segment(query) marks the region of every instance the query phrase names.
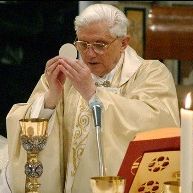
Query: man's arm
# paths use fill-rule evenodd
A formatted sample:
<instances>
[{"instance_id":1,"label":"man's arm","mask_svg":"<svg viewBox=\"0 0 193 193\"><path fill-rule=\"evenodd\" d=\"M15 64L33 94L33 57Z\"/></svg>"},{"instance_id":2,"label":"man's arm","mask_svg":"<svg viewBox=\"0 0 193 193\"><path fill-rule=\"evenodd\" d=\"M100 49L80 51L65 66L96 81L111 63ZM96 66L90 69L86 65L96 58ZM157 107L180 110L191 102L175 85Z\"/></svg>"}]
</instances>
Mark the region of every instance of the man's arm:
<instances>
[{"instance_id":1,"label":"man's arm","mask_svg":"<svg viewBox=\"0 0 193 193\"><path fill-rule=\"evenodd\" d=\"M1 171L0 176L0 193L12 193L12 192L9 185L10 183L10 178L8 166L8 162L7 161L7 166Z\"/></svg>"},{"instance_id":2,"label":"man's arm","mask_svg":"<svg viewBox=\"0 0 193 193\"><path fill-rule=\"evenodd\" d=\"M8 165L8 148L7 139L1 136L0 137L0 193L11 193L9 186L9 182L10 178L9 180Z\"/></svg>"},{"instance_id":3,"label":"man's arm","mask_svg":"<svg viewBox=\"0 0 193 193\"><path fill-rule=\"evenodd\" d=\"M42 95L36 99L32 105L31 111L31 115L30 118L41 118L50 119L50 118L52 115L54 111L54 109L46 108L44 108L44 106L45 94Z\"/></svg>"}]
</instances>

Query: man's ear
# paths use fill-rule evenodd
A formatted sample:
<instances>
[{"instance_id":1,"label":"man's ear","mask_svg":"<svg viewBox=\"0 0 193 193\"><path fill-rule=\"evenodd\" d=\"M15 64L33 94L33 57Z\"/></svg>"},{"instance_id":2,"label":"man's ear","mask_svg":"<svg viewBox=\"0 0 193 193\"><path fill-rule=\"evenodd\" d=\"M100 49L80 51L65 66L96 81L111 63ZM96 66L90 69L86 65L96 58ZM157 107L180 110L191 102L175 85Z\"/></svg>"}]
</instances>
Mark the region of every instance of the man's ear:
<instances>
[{"instance_id":1,"label":"man's ear","mask_svg":"<svg viewBox=\"0 0 193 193\"><path fill-rule=\"evenodd\" d=\"M122 37L121 42L122 43L121 47L121 51L124 51L125 49L128 45L130 40L130 36L128 35L124 36L126 37Z\"/></svg>"}]
</instances>

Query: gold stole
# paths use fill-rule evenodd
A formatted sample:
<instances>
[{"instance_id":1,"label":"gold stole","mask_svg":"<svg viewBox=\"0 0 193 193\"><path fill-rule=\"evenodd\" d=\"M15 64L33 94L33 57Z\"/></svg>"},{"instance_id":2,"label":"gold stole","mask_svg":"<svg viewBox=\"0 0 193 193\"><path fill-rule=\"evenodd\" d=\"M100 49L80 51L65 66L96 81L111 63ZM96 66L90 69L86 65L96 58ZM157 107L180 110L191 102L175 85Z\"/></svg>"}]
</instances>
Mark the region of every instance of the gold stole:
<instances>
[{"instance_id":1,"label":"gold stole","mask_svg":"<svg viewBox=\"0 0 193 193\"><path fill-rule=\"evenodd\" d=\"M76 115L74 128L73 131L72 141L70 151L67 169L67 173L66 182L65 188L67 193L71 193L71 191L75 175L76 172L82 155L83 155L84 149L85 148L89 132L91 120L91 112L87 103L81 96L78 103Z\"/></svg>"}]
</instances>

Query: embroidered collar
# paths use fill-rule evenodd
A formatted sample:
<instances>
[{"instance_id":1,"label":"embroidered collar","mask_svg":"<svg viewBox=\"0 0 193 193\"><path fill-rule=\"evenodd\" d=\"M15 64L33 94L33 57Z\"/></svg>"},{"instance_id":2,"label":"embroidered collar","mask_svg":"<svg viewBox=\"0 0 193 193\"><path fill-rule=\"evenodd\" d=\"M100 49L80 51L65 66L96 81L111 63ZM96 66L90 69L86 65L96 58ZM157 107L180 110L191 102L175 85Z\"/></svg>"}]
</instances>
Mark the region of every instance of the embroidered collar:
<instances>
[{"instance_id":1,"label":"embroidered collar","mask_svg":"<svg viewBox=\"0 0 193 193\"><path fill-rule=\"evenodd\" d=\"M92 77L95 82L95 85L98 86L110 87L111 85L111 83L117 69L122 65L124 57L124 53L123 53L120 58L119 61L115 67L107 74L106 74L102 77L100 77L96 75L92 74Z\"/></svg>"}]
</instances>

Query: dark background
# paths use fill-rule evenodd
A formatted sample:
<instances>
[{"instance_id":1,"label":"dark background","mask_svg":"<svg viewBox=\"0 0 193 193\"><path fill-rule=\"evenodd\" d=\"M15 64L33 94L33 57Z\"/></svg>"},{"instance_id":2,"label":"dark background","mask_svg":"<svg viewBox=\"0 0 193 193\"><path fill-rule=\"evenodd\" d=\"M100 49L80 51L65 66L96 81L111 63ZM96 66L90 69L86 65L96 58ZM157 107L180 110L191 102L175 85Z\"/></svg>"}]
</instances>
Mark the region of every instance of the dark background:
<instances>
[{"instance_id":1,"label":"dark background","mask_svg":"<svg viewBox=\"0 0 193 193\"><path fill-rule=\"evenodd\" d=\"M65 43L70 42L72 43L75 38L74 26L73 22L76 15L78 15L78 1L65 2L61 1L44 2L38 1L5 1L4 4L2 0L0 3L0 135L6 136L6 116L13 104L18 103L26 102L34 88L41 75L44 71L44 68L47 60L57 55L60 47Z\"/></svg>"}]
</instances>

